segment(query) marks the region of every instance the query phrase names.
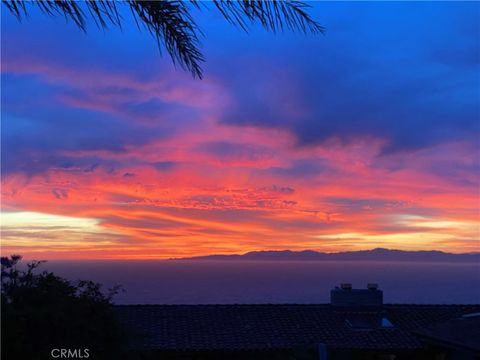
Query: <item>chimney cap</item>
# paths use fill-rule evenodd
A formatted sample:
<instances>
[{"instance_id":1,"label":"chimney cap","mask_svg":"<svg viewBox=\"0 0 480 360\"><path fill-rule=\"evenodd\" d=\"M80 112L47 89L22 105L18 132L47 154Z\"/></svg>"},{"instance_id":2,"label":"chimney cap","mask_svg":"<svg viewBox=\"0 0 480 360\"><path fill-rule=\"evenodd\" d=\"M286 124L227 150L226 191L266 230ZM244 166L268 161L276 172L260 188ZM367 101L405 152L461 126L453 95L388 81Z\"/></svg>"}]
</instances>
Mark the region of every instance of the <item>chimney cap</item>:
<instances>
[{"instance_id":1,"label":"chimney cap","mask_svg":"<svg viewBox=\"0 0 480 360\"><path fill-rule=\"evenodd\" d=\"M338 287L332 289L330 293L330 298L331 304L336 310L341 309L341 311L356 311L360 312L365 311L380 311L383 305L383 291L375 287L369 286L377 284L368 284L369 288L357 289L353 289L351 283L343 283Z\"/></svg>"},{"instance_id":2,"label":"chimney cap","mask_svg":"<svg viewBox=\"0 0 480 360\"><path fill-rule=\"evenodd\" d=\"M368 283L367 285L367 289L372 290L377 290L378 288L378 284L376 283Z\"/></svg>"}]
</instances>

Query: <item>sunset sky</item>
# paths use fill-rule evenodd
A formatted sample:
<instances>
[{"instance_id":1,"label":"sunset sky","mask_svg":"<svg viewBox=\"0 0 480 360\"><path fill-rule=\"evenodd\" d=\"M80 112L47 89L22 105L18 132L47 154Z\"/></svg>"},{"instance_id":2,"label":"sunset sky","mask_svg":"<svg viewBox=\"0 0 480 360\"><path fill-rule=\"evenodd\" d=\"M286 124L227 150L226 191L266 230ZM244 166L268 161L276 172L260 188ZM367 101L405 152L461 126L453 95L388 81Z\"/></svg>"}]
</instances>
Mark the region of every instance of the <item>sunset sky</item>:
<instances>
[{"instance_id":1,"label":"sunset sky","mask_svg":"<svg viewBox=\"0 0 480 360\"><path fill-rule=\"evenodd\" d=\"M20 253L29 258L58 259L112 258L119 259L163 258L272 249L339 251L384 247L402 249L434 249L452 252L479 251L480 120L479 115L480 3L322 3L314 3L313 15L327 30L324 36L307 36L297 33L271 34L255 26L248 34L228 24L216 13L201 12L198 19L204 33L202 49L206 57L204 80L198 80L172 65L166 53L162 58L150 34L138 30L126 11L124 29L98 30L93 23L85 34L61 17L50 18L35 12L21 23L2 8L2 254Z\"/></svg>"}]
</instances>

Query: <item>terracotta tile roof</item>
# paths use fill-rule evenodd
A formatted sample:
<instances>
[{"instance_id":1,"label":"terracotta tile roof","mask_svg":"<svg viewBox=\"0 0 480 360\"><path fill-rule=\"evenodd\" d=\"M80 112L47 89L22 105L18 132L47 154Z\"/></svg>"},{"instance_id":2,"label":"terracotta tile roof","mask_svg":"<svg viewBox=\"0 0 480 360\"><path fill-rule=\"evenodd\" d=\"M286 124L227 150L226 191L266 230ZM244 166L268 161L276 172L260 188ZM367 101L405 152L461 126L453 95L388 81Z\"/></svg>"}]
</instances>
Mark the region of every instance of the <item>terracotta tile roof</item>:
<instances>
[{"instance_id":1,"label":"terracotta tile roof","mask_svg":"<svg viewBox=\"0 0 480 360\"><path fill-rule=\"evenodd\" d=\"M313 345L323 343L332 348L397 349L411 349L423 347L414 331L455 318L467 313L480 312L480 305L384 305L382 312L339 312L334 310L330 304L309 305L279 304L265 304L263 305L148 305L116 306L119 317L126 327L144 335L143 346L148 349L179 350L217 350L282 349ZM353 327L358 319L371 325L366 329ZM394 327L380 328L383 318L387 319Z\"/></svg>"}]
</instances>

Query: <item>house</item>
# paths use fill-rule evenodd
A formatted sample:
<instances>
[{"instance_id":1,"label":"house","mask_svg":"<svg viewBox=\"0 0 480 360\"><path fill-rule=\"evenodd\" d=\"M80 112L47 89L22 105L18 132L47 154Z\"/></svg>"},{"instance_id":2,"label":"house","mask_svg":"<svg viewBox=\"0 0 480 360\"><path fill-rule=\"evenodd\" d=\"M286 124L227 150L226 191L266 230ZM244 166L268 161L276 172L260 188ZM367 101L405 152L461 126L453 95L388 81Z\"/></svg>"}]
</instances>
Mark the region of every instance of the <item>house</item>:
<instances>
[{"instance_id":1,"label":"house","mask_svg":"<svg viewBox=\"0 0 480 360\"><path fill-rule=\"evenodd\" d=\"M324 359L334 360L338 359L439 360L455 360L449 347L464 346L440 335L450 326L457 326L456 319L471 319L466 321L472 328L464 330L479 332L479 322L474 314L480 312L480 305L438 305L384 304L382 291L374 284L369 284L366 289L353 289L348 283L331 290L331 302L327 304L166 305L145 305L117 306L116 310L122 323L137 335L136 351L141 353L144 359ZM477 347L471 347L472 360L479 355Z\"/></svg>"},{"instance_id":2,"label":"house","mask_svg":"<svg viewBox=\"0 0 480 360\"><path fill-rule=\"evenodd\" d=\"M450 359L453 360L474 360L480 358L480 312L475 313L471 313L445 321L446 322L437 323L416 332L418 336L436 352L438 360Z\"/></svg>"}]
</instances>

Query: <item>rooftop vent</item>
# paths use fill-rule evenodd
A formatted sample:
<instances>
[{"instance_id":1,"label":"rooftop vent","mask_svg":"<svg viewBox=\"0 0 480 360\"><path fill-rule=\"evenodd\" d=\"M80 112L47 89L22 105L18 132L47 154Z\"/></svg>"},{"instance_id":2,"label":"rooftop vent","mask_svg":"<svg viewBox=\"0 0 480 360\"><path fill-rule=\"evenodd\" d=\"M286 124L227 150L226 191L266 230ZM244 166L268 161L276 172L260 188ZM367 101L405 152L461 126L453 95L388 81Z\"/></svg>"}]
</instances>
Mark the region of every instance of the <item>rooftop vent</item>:
<instances>
[{"instance_id":1,"label":"rooftop vent","mask_svg":"<svg viewBox=\"0 0 480 360\"><path fill-rule=\"evenodd\" d=\"M331 305L340 310L367 311L373 311L380 310L383 305L383 292L379 289L377 284L368 284L366 289L353 289L351 284L341 284L340 288L336 287L331 290Z\"/></svg>"},{"instance_id":2,"label":"rooftop vent","mask_svg":"<svg viewBox=\"0 0 480 360\"><path fill-rule=\"evenodd\" d=\"M364 314L355 313L351 315L348 315L345 320L347 325L351 328L358 330L388 329L392 329L395 327L392 323L385 315L368 313Z\"/></svg>"},{"instance_id":3,"label":"rooftop vent","mask_svg":"<svg viewBox=\"0 0 480 360\"><path fill-rule=\"evenodd\" d=\"M367 283L367 288L370 290L377 290L378 288L378 284L374 283L369 283L368 285Z\"/></svg>"},{"instance_id":4,"label":"rooftop vent","mask_svg":"<svg viewBox=\"0 0 480 360\"><path fill-rule=\"evenodd\" d=\"M342 283L341 285L341 289L344 290L351 290L352 288L352 284L348 283Z\"/></svg>"}]
</instances>

